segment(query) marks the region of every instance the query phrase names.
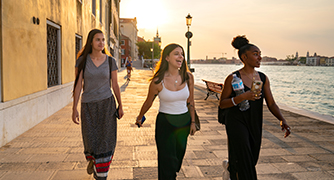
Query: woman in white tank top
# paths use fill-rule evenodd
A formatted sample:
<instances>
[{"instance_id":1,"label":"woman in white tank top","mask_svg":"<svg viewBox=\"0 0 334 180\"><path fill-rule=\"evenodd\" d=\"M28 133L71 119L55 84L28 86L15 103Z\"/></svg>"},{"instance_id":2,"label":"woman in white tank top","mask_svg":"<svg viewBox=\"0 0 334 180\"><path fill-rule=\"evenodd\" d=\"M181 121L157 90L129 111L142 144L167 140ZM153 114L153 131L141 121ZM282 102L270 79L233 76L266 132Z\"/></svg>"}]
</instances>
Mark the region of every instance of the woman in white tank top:
<instances>
[{"instance_id":1,"label":"woman in white tank top","mask_svg":"<svg viewBox=\"0 0 334 180\"><path fill-rule=\"evenodd\" d=\"M157 65L149 87L149 91L146 99L142 106L139 114L136 120L136 124L142 125L140 121L144 115L151 107L157 95L159 96L160 102L159 112L157 116L155 137L158 151L158 172L159 180L171 180L176 179L176 172L179 172L186 149L187 139L189 134L193 136L196 131L195 124L194 99L194 78L188 69L186 62L184 59L184 51L181 45L175 44L168 44L163 50L161 58ZM187 103L189 104L189 110L188 112Z\"/></svg>"}]
</instances>

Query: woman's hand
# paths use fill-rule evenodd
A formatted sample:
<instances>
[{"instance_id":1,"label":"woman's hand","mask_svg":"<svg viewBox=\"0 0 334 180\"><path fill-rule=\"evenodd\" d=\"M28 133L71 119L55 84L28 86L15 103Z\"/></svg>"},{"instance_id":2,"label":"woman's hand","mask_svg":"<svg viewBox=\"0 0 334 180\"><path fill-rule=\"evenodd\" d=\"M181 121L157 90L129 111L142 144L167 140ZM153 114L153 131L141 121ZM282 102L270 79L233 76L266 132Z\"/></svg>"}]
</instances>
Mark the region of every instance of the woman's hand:
<instances>
[{"instance_id":1,"label":"woman's hand","mask_svg":"<svg viewBox=\"0 0 334 180\"><path fill-rule=\"evenodd\" d=\"M78 109L73 109L72 114L72 120L74 123L79 125L79 114L77 110Z\"/></svg>"},{"instance_id":2,"label":"woman's hand","mask_svg":"<svg viewBox=\"0 0 334 180\"><path fill-rule=\"evenodd\" d=\"M196 128L195 123L191 123L190 128L190 135L194 135L196 131Z\"/></svg>"},{"instance_id":3,"label":"woman's hand","mask_svg":"<svg viewBox=\"0 0 334 180\"><path fill-rule=\"evenodd\" d=\"M246 91L246 92L242 94L244 96L245 100L249 100L254 101L260 99L262 94L261 92L257 93L253 93L255 92L248 90L250 91Z\"/></svg>"},{"instance_id":4,"label":"woman's hand","mask_svg":"<svg viewBox=\"0 0 334 180\"><path fill-rule=\"evenodd\" d=\"M142 127L141 119L143 118L137 118L140 116L137 116L136 120L135 125L140 125L138 126Z\"/></svg>"},{"instance_id":5,"label":"woman's hand","mask_svg":"<svg viewBox=\"0 0 334 180\"><path fill-rule=\"evenodd\" d=\"M280 125L283 132L285 131L285 133L284 138L288 137L291 133L291 129L288 125L286 121L287 120L280 120Z\"/></svg>"},{"instance_id":6,"label":"woman's hand","mask_svg":"<svg viewBox=\"0 0 334 180\"><path fill-rule=\"evenodd\" d=\"M124 116L124 112L122 106L120 106L118 110L119 119L120 119Z\"/></svg>"}]
</instances>

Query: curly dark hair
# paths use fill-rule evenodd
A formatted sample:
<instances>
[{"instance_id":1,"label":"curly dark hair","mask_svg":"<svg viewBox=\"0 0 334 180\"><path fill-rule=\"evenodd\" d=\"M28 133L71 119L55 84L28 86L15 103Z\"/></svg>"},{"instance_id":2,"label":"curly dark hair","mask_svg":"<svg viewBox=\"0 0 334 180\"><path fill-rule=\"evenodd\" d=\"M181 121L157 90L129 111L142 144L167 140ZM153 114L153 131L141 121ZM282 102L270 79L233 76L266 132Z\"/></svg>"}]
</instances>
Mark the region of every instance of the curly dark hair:
<instances>
[{"instance_id":1,"label":"curly dark hair","mask_svg":"<svg viewBox=\"0 0 334 180\"><path fill-rule=\"evenodd\" d=\"M238 49L238 55L241 61L243 61L241 57L242 53L243 54L251 48L249 47L256 46L254 45L249 43L249 41L246 37L245 35L239 35L235 37L234 37L231 44L232 44L232 46L236 49Z\"/></svg>"}]
</instances>

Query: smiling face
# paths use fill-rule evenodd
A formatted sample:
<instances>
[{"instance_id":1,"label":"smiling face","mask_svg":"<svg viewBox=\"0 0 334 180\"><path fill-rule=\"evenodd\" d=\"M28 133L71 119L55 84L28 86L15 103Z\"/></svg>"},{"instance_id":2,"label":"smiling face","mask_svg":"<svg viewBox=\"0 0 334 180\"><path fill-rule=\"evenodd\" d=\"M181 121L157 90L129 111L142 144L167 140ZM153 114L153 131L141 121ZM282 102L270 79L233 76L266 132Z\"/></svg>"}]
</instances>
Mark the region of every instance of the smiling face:
<instances>
[{"instance_id":1,"label":"smiling face","mask_svg":"<svg viewBox=\"0 0 334 180\"><path fill-rule=\"evenodd\" d=\"M184 55L183 51L181 47L178 47L176 48L172 51L171 52L166 58L167 62L168 62L169 66L172 66L176 68L181 68L184 61Z\"/></svg>"},{"instance_id":2,"label":"smiling face","mask_svg":"<svg viewBox=\"0 0 334 180\"><path fill-rule=\"evenodd\" d=\"M256 68L260 67L261 62L262 58L261 56L261 52L259 48L255 46L251 46L253 47L249 47L251 48L245 52L242 56L244 58L242 58L244 63L252 67L258 67Z\"/></svg>"},{"instance_id":3,"label":"smiling face","mask_svg":"<svg viewBox=\"0 0 334 180\"><path fill-rule=\"evenodd\" d=\"M105 45L105 41L104 34L102 33L98 33L94 35L91 45L92 45L92 50L101 51L103 50Z\"/></svg>"}]
</instances>

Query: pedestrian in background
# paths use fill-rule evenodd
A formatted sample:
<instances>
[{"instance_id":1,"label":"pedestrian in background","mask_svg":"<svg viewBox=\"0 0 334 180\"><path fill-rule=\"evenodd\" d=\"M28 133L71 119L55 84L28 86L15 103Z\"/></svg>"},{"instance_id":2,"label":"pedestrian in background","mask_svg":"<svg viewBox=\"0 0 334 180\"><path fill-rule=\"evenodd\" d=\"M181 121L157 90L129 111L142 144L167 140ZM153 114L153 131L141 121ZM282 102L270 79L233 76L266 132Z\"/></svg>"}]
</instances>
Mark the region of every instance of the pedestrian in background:
<instances>
[{"instance_id":1,"label":"pedestrian in background","mask_svg":"<svg viewBox=\"0 0 334 180\"><path fill-rule=\"evenodd\" d=\"M196 130L195 125L194 98L194 77L190 72L184 59L184 50L179 44L169 44L164 48L156 69L150 83L147 97L136 120L136 124L142 125L141 120L144 115L150 108L156 97L159 96L160 102L159 112L156 119L155 137L158 154L158 176L159 180L172 180L176 179L176 173L180 170L186 149L188 134L194 135ZM188 111L187 104L189 102L189 109Z\"/></svg>"},{"instance_id":2,"label":"pedestrian in background","mask_svg":"<svg viewBox=\"0 0 334 180\"><path fill-rule=\"evenodd\" d=\"M232 87L232 83L233 78L232 74L227 77L222 92L219 104L220 108L224 109L228 109L226 115L225 122L228 139L229 172L232 180L256 180L257 176L255 167L259 157L262 136L263 114L263 99L265 99L267 106L272 114L279 120L282 131L286 130L284 137L287 137L291 133L290 128L281 113L279 108L275 102L270 89L270 83L266 75L253 69L255 68L259 68L261 61L261 50L256 46L249 43L248 39L244 36L236 36L232 42L232 46L238 50L238 56L244 65L243 68L233 73L242 79L244 86L245 93L237 96ZM251 89L254 80L262 81L263 85L259 92L254 93ZM245 111L241 111L238 106L238 104L245 100L249 100L250 108Z\"/></svg>"},{"instance_id":3,"label":"pedestrian in background","mask_svg":"<svg viewBox=\"0 0 334 180\"><path fill-rule=\"evenodd\" d=\"M131 56L129 56L126 62L127 74L127 80L130 81L131 75L131 71L133 71L132 64L132 60Z\"/></svg>"},{"instance_id":4,"label":"pedestrian in background","mask_svg":"<svg viewBox=\"0 0 334 180\"><path fill-rule=\"evenodd\" d=\"M110 87L112 88L117 100L119 108L118 113L120 119L124 115L123 111L119 87L117 79L117 67L115 59L111 57L105 46L105 41L104 34L99 29L94 29L89 32L85 46L78 54L78 58L76 62L75 69L76 76L73 93L73 102L72 119L75 124L79 124L79 114L77 110L77 107L82 88L83 90L81 101L81 124L84 147L84 153L88 162L87 173L90 174L94 173L94 179L107 179L110 164L112 160L115 149L116 143L117 124L116 117L116 103Z\"/></svg>"}]
</instances>

